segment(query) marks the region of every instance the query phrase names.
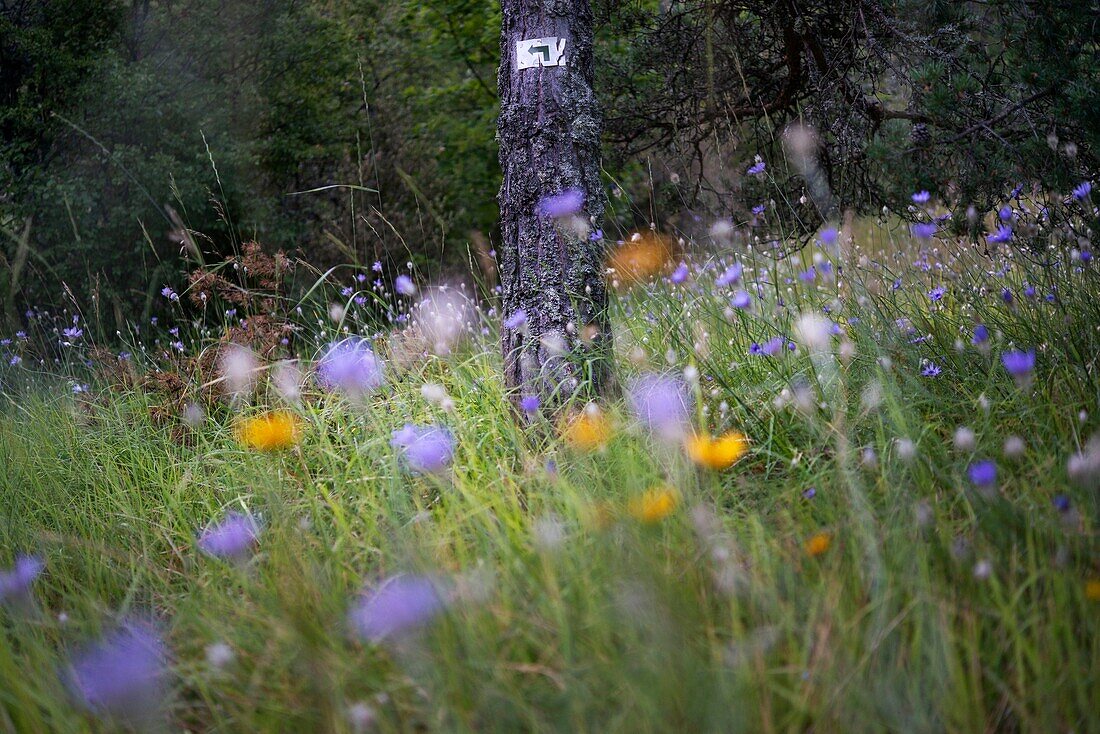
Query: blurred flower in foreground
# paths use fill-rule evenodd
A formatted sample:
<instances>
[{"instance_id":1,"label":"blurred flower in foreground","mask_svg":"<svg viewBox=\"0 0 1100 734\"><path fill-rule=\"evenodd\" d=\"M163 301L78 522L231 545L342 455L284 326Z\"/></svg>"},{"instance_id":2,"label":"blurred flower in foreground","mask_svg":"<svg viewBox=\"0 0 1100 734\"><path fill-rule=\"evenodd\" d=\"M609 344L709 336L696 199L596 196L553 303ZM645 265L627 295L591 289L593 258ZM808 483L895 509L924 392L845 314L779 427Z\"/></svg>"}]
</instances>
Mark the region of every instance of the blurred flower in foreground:
<instances>
[{"instance_id":1,"label":"blurred flower in foreground","mask_svg":"<svg viewBox=\"0 0 1100 734\"><path fill-rule=\"evenodd\" d=\"M798 318L794 327L796 341L812 353L827 350L831 345L831 335L833 323L822 315L814 312L803 312Z\"/></svg>"},{"instance_id":2,"label":"blurred flower in foreground","mask_svg":"<svg viewBox=\"0 0 1100 734\"><path fill-rule=\"evenodd\" d=\"M375 354L365 338L349 338L331 345L318 361L317 368L317 381L323 387L330 390L338 390L354 397L365 395L381 386L384 382L383 363Z\"/></svg>"},{"instance_id":3,"label":"blurred flower in foreground","mask_svg":"<svg viewBox=\"0 0 1100 734\"><path fill-rule=\"evenodd\" d=\"M1092 436L1080 452L1074 454L1069 460L1067 466L1067 472L1070 479L1075 483L1086 488L1100 485L1100 435Z\"/></svg>"},{"instance_id":4,"label":"blurred flower in foreground","mask_svg":"<svg viewBox=\"0 0 1100 734\"><path fill-rule=\"evenodd\" d=\"M140 622L129 622L109 636L83 649L73 657L68 672L68 681L71 689L84 707L95 713L130 725L139 730L148 730L154 726L167 692L168 650L157 631L152 625Z\"/></svg>"},{"instance_id":5,"label":"blurred flower in foreground","mask_svg":"<svg viewBox=\"0 0 1100 734\"><path fill-rule=\"evenodd\" d=\"M611 436L611 424L605 415L593 404L570 419L565 419L562 435L565 441L575 448L583 450L593 450L604 447Z\"/></svg>"},{"instance_id":6,"label":"blurred flower in foreground","mask_svg":"<svg viewBox=\"0 0 1100 734\"><path fill-rule=\"evenodd\" d=\"M688 455L698 464L707 468L715 470L720 470L728 468L738 461L748 450L748 440L742 433L731 431L719 437L712 437L708 434L704 433L694 435L688 438L686 446Z\"/></svg>"},{"instance_id":7,"label":"blurred flower in foreground","mask_svg":"<svg viewBox=\"0 0 1100 734\"><path fill-rule=\"evenodd\" d=\"M744 270L740 262L736 262L731 265L720 275L716 278L715 285L718 287L725 287L734 284L739 283L742 277Z\"/></svg>"},{"instance_id":8,"label":"blurred flower in foreground","mask_svg":"<svg viewBox=\"0 0 1100 734\"><path fill-rule=\"evenodd\" d=\"M675 489L665 486L649 488L640 496L635 498L629 503L628 508L630 515L642 522L651 524L659 522L669 516L675 510L679 503L679 494Z\"/></svg>"},{"instance_id":9,"label":"blurred flower in foreground","mask_svg":"<svg viewBox=\"0 0 1100 734\"><path fill-rule=\"evenodd\" d=\"M815 534L804 542L804 549L807 554L812 557L820 556L830 548L832 538L828 532L823 531Z\"/></svg>"},{"instance_id":10,"label":"blurred flower in foreground","mask_svg":"<svg viewBox=\"0 0 1100 734\"><path fill-rule=\"evenodd\" d=\"M275 411L245 419L239 424L237 431L240 442L250 448L262 451L275 451L290 447L299 441L300 434L299 421L293 414L285 411Z\"/></svg>"},{"instance_id":11,"label":"blurred flower in foreground","mask_svg":"<svg viewBox=\"0 0 1100 734\"><path fill-rule=\"evenodd\" d=\"M681 262L670 276L670 281L674 284L681 284L687 279L690 273L687 263Z\"/></svg>"},{"instance_id":12,"label":"blurred flower in foreground","mask_svg":"<svg viewBox=\"0 0 1100 734\"><path fill-rule=\"evenodd\" d=\"M416 286L413 280L408 275L398 275L394 282L394 288L398 294L406 296L411 296L416 294L417 290Z\"/></svg>"},{"instance_id":13,"label":"blurred flower in foreground","mask_svg":"<svg viewBox=\"0 0 1100 734\"><path fill-rule=\"evenodd\" d=\"M678 441L682 438L689 424L689 414L692 404L692 398L685 384L680 380L673 377L654 374L639 377L632 381L629 387L628 396L632 408L639 421L661 438L668 441Z\"/></svg>"},{"instance_id":14,"label":"blurred flower in foreground","mask_svg":"<svg viewBox=\"0 0 1100 734\"><path fill-rule=\"evenodd\" d=\"M209 525L199 536L197 544L202 551L212 556L229 560L240 560L246 557L256 544L260 528L252 516L237 512L230 512L219 522Z\"/></svg>"},{"instance_id":15,"label":"blurred flower in foreground","mask_svg":"<svg viewBox=\"0 0 1100 734\"><path fill-rule=\"evenodd\" d=\"M390 444L399 450L405 462L410 469L423 473L436 473L445 470L450 464L453 457L454 445L453 437L448 430L435 426L420 426L408 423L401 429L394 431Z\"/></svg>"},{"instance_id":16,"label":"blurred flower in foreground","mask_svg":"<svg viewBox=\"0 0 1100 734\"><path fill-rule=\"evenodd\" d=\"M229 344L220 356L219 365L225 392L235 399L247 395L252 389L255 382L258 363L256 356L250 349L236 344Z\"/></svg>"},{"instance_id":17,"label":"blurred flower in foreground","mask_svg":"<svg viewBox=\"0 0 1100 734\"><path fill-rule=\"evenodd\" d=\"M667 238L652 232L635 233L630 240L622 244L612 252L606 265L613 273L618 282L629 284L642 280L646 280L664 271L666 265L672 254L672 247Z\"/></svg>"},{"instance_id":18,"label":"blurred flower in foreground","mask_svg":"<svg viewBox=\"0 0 1100 734\"><path fill-rule=\"evenodd\" d=\"M583 206L585 197L583 191L578 188L569 188L557 194L546 196L539 200L537 207L537 215L544 218L560 218L574 215L580 212Z\"/></svg>"},{"instance_id":19,"label":"blurred flower in foreground","mask_svg":"<svg viewBox=\"0 0 1100 734\"><path fill-rule=\"evenodd\" d=\"M364 594L349 613L349 623L355 634L366 641L376 643L388 638L401 635L426 625L445 609L445 602L437 587L436 581L424 576L400 575L390 578Z\"/></svg>"},{"instance_id":20,"label":"blurred flower in foreground","mask_svg":"<svg viewBox=\"0 0 1100 734\"><path fill-rule=\"evenodd\" d=\"M997 468L995 462L991 460L981 460L970 465L968 469L968 477L973 484L978 487L988 488L996 484L997 478Z\"/></svg>"},{"instance_id":21,"label":"blurred flower in foreground","mask_svg":"<svg viewBox=\"0 0 1100 734\"><path fill-rule=\"evenodd\" d=\"M410 312L412 322L421 332L433 354L447 356L470 329L470 324L475 320L477 309L467 296L456 289L445 286L440 286L427 292Z\"/></svg>"},{"instance_id":22,"label":"blurred flower in foreground","mask_svg":"<svg viewBox=\"0 0 1100 734\"><path fill-rule=\"evenodd\" d=\"M39 575L45 566L43 562L39 557L24 555L20 555L16 557L13 567L9 570L0 571L0 603L21 603L30 599L30 589L33 582Z\"/></svg>"},{"instance_id":23,"label":"blurred flower in foreground","mask_svg":"<svg viewBox=\"0 0 1100 734\"><path fill-rule=\"evenodd\" d=\"M1030 383L1035 364L1035 350L1009 351L1002 354L1002 361L1007 372L1013 377L1017 384L1022 387Z\"/></svg>"}]
</instances>

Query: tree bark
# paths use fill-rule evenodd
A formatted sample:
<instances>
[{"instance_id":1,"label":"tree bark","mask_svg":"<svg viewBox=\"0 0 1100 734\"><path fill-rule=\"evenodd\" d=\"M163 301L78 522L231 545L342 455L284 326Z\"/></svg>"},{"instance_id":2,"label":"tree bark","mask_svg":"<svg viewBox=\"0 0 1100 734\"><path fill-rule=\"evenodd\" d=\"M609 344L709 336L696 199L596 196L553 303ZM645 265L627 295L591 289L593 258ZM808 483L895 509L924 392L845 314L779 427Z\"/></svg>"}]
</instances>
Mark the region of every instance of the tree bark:
<instances>
[{"instance_id":1,"label":"tree bark","mask_svg":"<svg viewBox=\"0 0 1100 734\"><path fill-rule=\"evenodd\" d=\"M603 241L598 228L604 209L600 170L602 114L593 92L593 19L589 0L502 0L501 60L498 77L500 108L498 134L503 180L499 195L503 241L499 249L503 320L502 343L506 382L517 405L524 396L538 396L544 407L558 406L579 393L597 394L606 388L610 379L610 334L607 311L607 294L602 271ZM537 48L543 58L563 64L519 69L518 41L552 37L564 40L564 54L551 47L549 55ZM574 216L549 216L540 202L570 189L583 193L583 204ZM513 324L520 309L527 315L523 325Z\"/></svg>"}]
</instances>

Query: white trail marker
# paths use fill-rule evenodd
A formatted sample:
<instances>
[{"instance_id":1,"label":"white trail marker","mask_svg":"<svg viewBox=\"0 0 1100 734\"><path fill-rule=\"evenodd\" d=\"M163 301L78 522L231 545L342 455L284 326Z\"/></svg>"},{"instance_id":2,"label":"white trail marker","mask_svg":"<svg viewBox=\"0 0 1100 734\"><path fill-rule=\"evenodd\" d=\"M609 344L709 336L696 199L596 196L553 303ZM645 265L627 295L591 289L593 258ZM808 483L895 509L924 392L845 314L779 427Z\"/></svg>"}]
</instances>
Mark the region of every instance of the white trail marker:
<instances>
[{"instance_id":1,"label":"white trail marker","mask_svg":"<svg viewBox=\"0 0 1100 734\"><path fill-rule=\"evenodd\" d=\"M542 66L566 66L566 56L565 52L567 39L554 37L517 40L515 48L517 69L536 68Z\"/></svg>"}]
</instances>

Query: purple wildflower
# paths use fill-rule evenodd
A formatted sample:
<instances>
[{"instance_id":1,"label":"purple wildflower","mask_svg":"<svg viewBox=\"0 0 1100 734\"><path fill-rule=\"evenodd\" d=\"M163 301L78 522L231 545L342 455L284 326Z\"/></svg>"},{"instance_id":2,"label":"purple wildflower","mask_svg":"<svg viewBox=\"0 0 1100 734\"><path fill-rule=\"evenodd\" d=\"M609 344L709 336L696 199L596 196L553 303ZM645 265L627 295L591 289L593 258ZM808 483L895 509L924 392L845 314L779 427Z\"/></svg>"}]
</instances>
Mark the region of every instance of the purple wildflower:
<instances>
[{"instance_id":1,"label":"purple wildflower","mask_svg":"<svg viewBox=\"0 0 1100 734\"><path fill-rule=\"evenodd\" d=\"M1008 222L1012 220L1014 216L1013 211L1011 207L1007 205L1000 207L998 212L998 216L1001 221Z\"/></svg>"},{"instance_id":2,"label":"purple wildflower","mask_svg":"<svg viewBox=\"0 0 1100 734\"><path fill-rule=\"evenodd\" d=\"M438 589L436 582L427 577L399 575L390 578L362 596L349 613L349 622L352 629L360 638L375 643L394 636L398 636L426 625L445 609L445 602Z\"/></svg>"},{"instance_id":3,"label":"purple wildflower","mask_svg":"<svg viewBox=\"0 0 1100 734\"><path fill-rule=\"evenodd\" d=\"M68 672L69 685L84 706L94 713L127 722L139 729L149 727L160 708L167 691L168 650L155 628L145 623L130 622L111 635L83 649L72 659Z\"/></svg>"},{"instance_id":4,"label":"purple wildflower","mask_svg":"<svg viewBox=\"0 0 1100 734\"><path fill-rule=\"evenodd\" d=\"M1006 370L1015 378L1018 379L1029 377L1034 369L1035 363L1035 351L1032 349L1025 351L1009 351L1002 354L1002 361Z\"/></svg>"},{"instance_id":5,"label":"purple wildflower","mask_svg":"<svg viewBox=\"0 0 1100 734\"><path fill-rule=\"evenodd\" d=\"M545 218L558 218L575 215L582 209L585 199L584 192L578 188L570 188L556 194L543 197L538 203L536 211L539 216Z\"/></svg>"},{"instance_id":6,"label":"purple wildflower","mask_svg":"<svg viewBox=\"0 0 1100 734\"><path fill-rule=\"evenodd\" d=\"M922 376L929 377L935 377L942 373L942 369L933 362L928 362L921 371Z\"/></svg>"},{"instance_id":7,"label":"purple wildflower","mask_svg":"<svg viewBox=\"0 0 1100 734\"><path fill-rule=\"evenodd\" d=\"M36 556L18 555L15 560L13 567L9 570L0 572L0 603L5 603L11 601L22 601L28 599L31 585L45 567L42 560Z\"/></svg>"},{"instance_id":8,"label":"purple wildflower","mask_svg":"<svg viewBox=\"0 0 1100 734\"><path fill-rule=\"evenodd\" d=\"M686 280L689 274L689 269L686 263L681 262L670 276L670 281L675 284L681 284Z\"/></svg>"},{"instance_id":9,"label":"purple wildflower","mask_svg":"<svg viewBox=\"0 0 1100 734\"><path fill-rule=\"evenodd\" d=\"M381 261L375 261L372 265L372 270L375 272L380 273L384 270Z\"/></svg>"},{"instance_id":10,"label":"purple wildflower","mask_svg":"<svg viewBox=\"0 0 1100 734\"><path fill-rule=\"evenodd\" d=\"M919 204L923 204L927 203L930 199L930 193L926 190L922 190L912 194L911 198L913 202Z\"/></svg>"},{"instance_id":11,"label":"purple wildflower","mask_svg":"<svg viewBox=\"0 0 1100 734\"><path fill-rule=\"evenodd\" d=\"M995 232L987 236L987 242L990 244L1000 244L1005 243L1012 239L1013 233L1012 228L1001 224Z\"/></svg>"},{"instance_id":12,"label":"purple wildflower","mask_svg":"<svg viewBox=\"0 0 1100 734\"><path fill-rule=\"evenodd\" d=\"M994 460L983 460L972 463L968 469L968 477L972 484L979 487L989 487L995 484L997 480L997 468Z\"/></svg>"},{"instance_id":13,"label":"purple wildflower","mask_svg":"<svg viewBox=\"0 0 1100 734\"><path fill-rule=\"evenodd\" d=\"M747 169L747 174L750 175L757 176L763 174L766 168L766 163L762 160L757 160L754 164Z\"/></svg>"},{"instance_id":14,"label":"purple wildflower","mask_svg":"<svg viewBox=\"0 0 1100 734\"><path fill-rule=\"evenodd\" d=\"M715 285L719 287L724 287L739 282L743 273L743 266L738 262L736 262L727 268L716 280Z\"/></svg>"},{"instance_id":15,"label":"purple wildflower","mask_svg":"<svg viewBox=\"0 0 1100 734\"><path fill-rule=\"evenodd\" d=\"M524 309L517 309L512 315L504 320L503 325L510 330L516 330L523 326L527 321L527 315Z\"/></svg>"},{"instance_id":16,"label":"purple wildflower","mask_svg":"<svg viewBox=\"0 0 1100 734\"><path fill-rule=\"evenodd\" d=\"M764 213L766 209L766 204L760 204L752 207L752 214L758 216Z\"/></svg>"},{"instance_id":17,"label":"purple wildflower","mask_svg":"<svg viewBox=\"0 0 1100 734\"><path fill-rule=\"evenodd\" d=\"M822 243L827 247L833 247L837 243L839 234L837 229L834 227L829 227L824 229L819 233L819 237Z\"/></svg>"},{"instance_id":18,"label":"purple wildflower","mask_svg":"<svg viewBox=\"0 0 1100 734\"><path fill-rule=\"evenodd\" d=\"M197 542L199 549L212 556L229 560L240 560L247 556L257 542L259 527L254 518L249 515L232 511L219 522L212 524L202 531Z\"/></svg>"},{"instance_id":19,"label":"purple wildflower","mask_svg":"<svg viewBox=\"0 0 1100 734\"><path fill-rule=\"evenodd\" d=\"M974 345L978 345L983 344L988 341L989 335L987 327L983 324L977 324L974 329L971 343Z\"/></svg>"},{"instance_id":20,"label":"purple wildflower","mask_svg":"<svg viewBox=\"0 0 1100 734\"><path fill-rule=\"evenodd\" d=\"M435 473L443 471L450 465L454 451L453 437L448 430L435 426L420 426L408 423L401 429L394 431L390 444L395 448L399 449L407 466L414 471L424 473Z\"/></svg>"},{"instance_id":21,"label":"purple wildflower","mask_svg":"<svg viewBox=\"0 0 1100 734\"><path fill-rule=\"evenodd\" d=\"M816 496L817 491L815 487L810 487L802 492L802 497L807 500L812 499Z\"/></svg>"},{"instance_id":22,"label":"purple wildflower","mask_svg":"<svg viewBox=\"0 0 1100 734\"><path fill-rule=\"evenodd\" d=\"M775 354L779 354L783 349L783 342L786 340L781 337L773 337L767 341L757 345L760 354L766 354L770 357L774 357Z\"/></svg>"},{"instance_id":23,"label":"purple wildflower","mask_svg":"<svg viewBox=\"0 0 1100 734\"><path fill-rule=\"evenodd\" d=\"M1072 192L1073 198L1079 201L1082 201L1088 197L1092 189L1091 182L1086 180L1074 188Z\"/></svg>"},{"instance_id":24,"label":"purple wildflower","mask_svg":"<svg viewBox=\"0 0 1100 734\"><path fill-rule=\"evenodd\" d=\"M328 390L340 390L350 395L361 395L372 391L383 385L383 363L372 351L366 339L349 338L331 345L318 362L317 371L317 378L320 385Z\"/></svg>"},{"instance_id":25,"label":"purple wildflower","mask_svg":"<svg viewBox=\"0 0 1100 734\"><path fill-rule=\"evenodd\" d=\"M538 411L541 404L540 398L536 395L527 395L520 399L520 407L525 413L532 414Z\"/></svg>"},{"instance_id":26,"label":"purple wildflower","mask_svg":"<svg viewBox=\"0 0 1100 734\"><path fill-rule=\"evenodd\" d=\"M692 399L687 387L680 379L663 375L652 374L642 376L632 381L628 391L629 400L633 411L641 423L661 438L670 441L682 438L689 423Z\"/></svg>"},{"instance_id":27,"label":"purple wildflower","mask_svg":"<svg viewBox=\"0 0 1100 734\"><path fill-rule=\"evenodd\" d=\"M914 237L925 240L931 239L937 230L937 224L929 222L927 223L917 223L912 226L911 230Z\"/></svg>"},{"instance_id":28,"label":"purple wildflower","mask_svg":"<svg viewBox=\"0 0 1100 734\"><path fill-rule=\"evenodd\" d=\"M63 329L62 334L66 339L73 340L79 339L84 334L83 330L75 326Z\"/></svg>"},{"instance_id":29,"label":"purple wildflower","mask_svg":"<svg viewBox=\"0 0 1100 734\"><path fill-rule=\"evenodd\" d=\"M178 295L174 291L171 287L166 285L161 291L161 295L171 301L178 301L179 299Z\"/></svg>"},{"instance_id":30,"label":"purple wildflower","mask_svg":"<svg viewBox=\"0 0 1100 734\"><path fill-rule=\"evenodd\" d=\"M746 309L750 307L752 300L750 294L743 290L738 290L731 299L731 305L736 308L741 309Z\"/></svg>"},{"instance_id":31,"label":"purple wildflower","mask_svg":"<svg viewBox=\"0 0 1100 734\"><path fill-rule=\"evenodd\" d=\"M931 301L936 302L940 301L944 296L946 291L944 287L940 286L929 291L927 295Z\"/></svg>"},{"instance_id":32,"label":"purple wildflower","mask_svg":"<svg viewBox=\"0 0 1100 734\"><path fill-rule=\"evenodd\" d=\"M407 275L399 275L394 282L394 287L397 293L407 296L411 296L415 294L417 289L412 279Z\"/></svg>"}]
</instances>

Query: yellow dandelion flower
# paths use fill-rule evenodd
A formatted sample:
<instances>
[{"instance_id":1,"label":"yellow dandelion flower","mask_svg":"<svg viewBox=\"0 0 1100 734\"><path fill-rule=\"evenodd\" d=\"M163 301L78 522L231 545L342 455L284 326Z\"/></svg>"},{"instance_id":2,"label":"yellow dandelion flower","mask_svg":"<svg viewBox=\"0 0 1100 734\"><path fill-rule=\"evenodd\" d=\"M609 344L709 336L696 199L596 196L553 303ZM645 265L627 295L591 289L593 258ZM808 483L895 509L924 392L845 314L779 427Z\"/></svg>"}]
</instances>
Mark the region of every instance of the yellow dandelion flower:
<instances>
[{"instance_id":1,"label":"yellow dandelion flower","mask_svg":"<svg viewBox=\"0 0 1100 734\"><path fill-rule=\"evenodd\" d=\"M640 496L633 499L630 503L628 508L631 515L640 521L649 524L657 523L669 516L675 510L679 503L679 493L673 488L665 486L657 486L649 489Z\"/></svg>"},{"instance_id":2,"label":"yellow dandelion flower","mask_svg":"<svg viewBox=\"0 0 1100 734\"><path fill-rule=\"evenodd\" d=\"M1100 579L1091 579L1085 582L1085 594L1087 600L1094 601L1100 601Z\"/></svg>"},{"instance_id":3,"label":"yellow dandelion flower","mask_svg":"<svg viewBox=\"0 0 1100 734\"><path fill-rule=\"evenodd\" d=\"M611 435L611 425L609 420L602 412L587 410L567 420L562 430L562 435L566 442L575 448L591 451L605 446Z\"/></svg>"},{"instance_id":4,"label":"yellow dandelion flower","mask_svg":"<svg viewBox=\"0 0 1100 734\"><path fill-rule=\"evenodd\" d=\"M816 557L826 552L829 548L831 544L831 535L827 532L822 531L812 536L804 543L804 549L807 554L812 557Z\"/></svg>"},{"instance_id":5,"label":"yellow dandelion flower","mask_svg":"<svg viewBox=\"0 0 1100 734\"><path fill-rule=\"evenodd\" d=\"M742 433L731 431L719 437L713 437L705 433L695 435L688 438L686 447L689 457L700 465L713 470L720 470L728 468L738 461L748 450L748 440Z\"/></svg>"},{"instance_id":6,"label":"yellow dandelion flower","mask_svg":"<svg viewBox=\"0 0 1100 734\"><path fill-rule=\"evenodd\" d=\"M250 448L262 451L273 451L283 449L293 445L298 441L300 435L299 420L292 414L285 411L276 411L243 420L238 427L237 434L241 443Z\"/></svg>"}]
</instances>

